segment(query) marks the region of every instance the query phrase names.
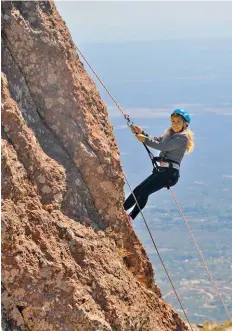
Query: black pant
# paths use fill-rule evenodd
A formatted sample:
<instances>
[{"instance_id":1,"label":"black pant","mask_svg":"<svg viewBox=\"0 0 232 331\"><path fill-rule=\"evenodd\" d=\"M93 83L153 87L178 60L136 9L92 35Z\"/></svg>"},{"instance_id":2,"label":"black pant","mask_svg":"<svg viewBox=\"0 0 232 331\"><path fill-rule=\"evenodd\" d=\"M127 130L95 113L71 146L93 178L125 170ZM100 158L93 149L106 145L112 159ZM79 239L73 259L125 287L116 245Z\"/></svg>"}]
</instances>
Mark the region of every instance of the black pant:
<instances>
[{"instance_id":1,"label":"black pant","mask_svg":"<svg viewBox=\"0 0 232 331\"><path fill-rule=\"evenodd\" d=\"M133 194L130 194L123 204L125 210L130 209L134 204L135 206L130 214L133 220L140 212L139 208L142 210L145 206L148 200L149 195L169 185L170 187L175 185L178 181L179 177L179 170L175 169L164 168L162 171L158 172L155 171L149 176L133 190L133 192L139 205L138 207L134 198Z\"/></svg>"}]
</instances>

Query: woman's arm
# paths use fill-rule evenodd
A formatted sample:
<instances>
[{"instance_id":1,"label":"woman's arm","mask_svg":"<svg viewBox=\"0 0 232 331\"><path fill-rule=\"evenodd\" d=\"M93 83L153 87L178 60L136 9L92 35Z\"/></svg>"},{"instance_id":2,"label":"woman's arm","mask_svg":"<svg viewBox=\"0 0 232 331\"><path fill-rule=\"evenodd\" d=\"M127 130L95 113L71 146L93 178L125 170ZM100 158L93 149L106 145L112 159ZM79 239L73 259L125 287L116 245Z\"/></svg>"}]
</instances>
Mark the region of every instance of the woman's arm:
<instances>
[{"instance_id":1,"label":"woman's arm","mask_svg":"<svg viewBox=\"0 0 232 331\"><path fill-rule=\"evenodd\" d=\"M187 146L188 139L186 135L182 134L178 134L180 135L174 135L171 139L163 140L161 136L157 140L157 137L152 137L150 136L145 138L145 139L144 143L148 146L152 148L156 149L160 151L169 151L177 149L183 146Z\"/></svg>"},{"instance_id":2,"label":"woman's arm","mask_svg":"<svg viewBox=\"0 0 232 331\"><path fill-rule=\"evenodd\" d=\"M135 134L141 134L147 137L150 137L149 134L146 133L141 127L137 126L133 125L135 126L131 126L131 131ZM162 135L161 137L151 137L154 138L159 141L162 139Z\"/></svg>"},{"instance_id":3,"label":"woman's arm","mask_svg":"<svg viewBox=\"0 0 232 331\"><path fill-rule=\"evenodd\" d=\"M163 138L163 136L158 136L160 137L156 136L151 136L143 132L143 133L146 137L147 138L150 140L154 140L160 142Z\"/></svg>"}]
</instances>

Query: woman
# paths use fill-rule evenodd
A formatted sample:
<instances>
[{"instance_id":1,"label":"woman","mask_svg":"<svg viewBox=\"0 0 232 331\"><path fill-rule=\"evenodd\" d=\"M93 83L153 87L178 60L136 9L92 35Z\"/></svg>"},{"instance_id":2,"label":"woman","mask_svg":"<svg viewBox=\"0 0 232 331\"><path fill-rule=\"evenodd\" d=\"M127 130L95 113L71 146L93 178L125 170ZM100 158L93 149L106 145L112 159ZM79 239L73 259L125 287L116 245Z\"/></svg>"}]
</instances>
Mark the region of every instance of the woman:
<instances>
[{"instance_id":1,"label":"woman","mask_svg":"<svg viewBox=\"0 0 232 331\"><path fill-rule=\"evenodd\" d=\"M161 151L159 155L163 159L167 159L169 162L160 162L160 172L155 171L133 190L133 192L139 205L137 205L133 194L130 194L124 203L124 208L126 211L135 205L135 206L128 216L129 220L134 219L145 206L148 200L149 195L167 186L173 186L178 182L180 165L183 158L184 154L192 152L194 145L192 131L188 128L191 118L187 110L179 109L175 109L171 115L171 126L162 137L154 137L146 135L142 129L138 126L132 126L131 128L132 132L136 134L136 138L148 146Z\"/></svg>"}]
</instances>

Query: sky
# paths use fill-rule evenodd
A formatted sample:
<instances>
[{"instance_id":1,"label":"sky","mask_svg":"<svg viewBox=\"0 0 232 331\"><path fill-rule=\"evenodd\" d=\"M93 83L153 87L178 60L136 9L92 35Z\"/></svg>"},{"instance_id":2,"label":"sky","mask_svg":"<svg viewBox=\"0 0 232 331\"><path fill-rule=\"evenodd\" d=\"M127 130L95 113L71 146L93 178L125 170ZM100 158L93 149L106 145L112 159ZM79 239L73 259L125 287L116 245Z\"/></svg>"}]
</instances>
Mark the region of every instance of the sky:
<instances>
[{"instance_id":1,"label":"sky","mask_svg":"<svg viewBox=\"0 0 232 331\"><path fill-rule=\"evenodd\" d=\"M161 40L177 39L226 38L232 38L232 1L54 1L60 14L65 21L76 43L94 43L127 42Z\"/></svg>"}]
</instances>

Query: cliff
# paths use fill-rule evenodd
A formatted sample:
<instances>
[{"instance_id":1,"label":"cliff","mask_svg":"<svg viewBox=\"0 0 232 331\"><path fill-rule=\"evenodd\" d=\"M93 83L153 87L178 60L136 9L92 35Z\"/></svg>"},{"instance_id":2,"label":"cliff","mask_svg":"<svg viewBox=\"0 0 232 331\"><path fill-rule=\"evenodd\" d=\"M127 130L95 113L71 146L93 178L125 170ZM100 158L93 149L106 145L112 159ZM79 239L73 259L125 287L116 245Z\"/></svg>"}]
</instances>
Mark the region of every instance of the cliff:
<instances>
[{"instance_id":1,"label":"cliff","mask_svg":"<svg viewBox=\"0 0 232 331\"><path fill-rule=\"evenodd\" d=\"M119 152L107 112L94 83L85 70L65 23L60 16L53 2L47 1L2 1L2 8L2 280L3 330L82 330L147 330L158 331L187 330L186 325L172 308L162 300L161 293L154 281L153 269L144 249L128 221L122 205L124 198L124 181Z\"/></svg>"}]
</instances>

